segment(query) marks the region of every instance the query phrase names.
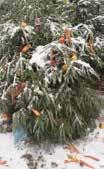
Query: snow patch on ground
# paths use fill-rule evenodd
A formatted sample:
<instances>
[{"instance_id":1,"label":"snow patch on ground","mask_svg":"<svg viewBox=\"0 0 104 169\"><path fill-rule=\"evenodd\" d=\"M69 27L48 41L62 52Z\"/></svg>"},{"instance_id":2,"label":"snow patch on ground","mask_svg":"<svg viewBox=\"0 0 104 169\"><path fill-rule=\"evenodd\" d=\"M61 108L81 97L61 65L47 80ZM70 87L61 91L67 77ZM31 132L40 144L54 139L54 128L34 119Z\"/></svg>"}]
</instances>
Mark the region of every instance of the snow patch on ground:
<instances>
[{"instance_id":1,"label":"snow patch on ground","mask_svg":"<svg viewBox=\"0 0 104 169\"><path fill-rule=\"evenodd\" d=\"M7 162L7 164L2 166L1 164L0 169L28 169L27 165L26 164L23 159L20 160L21 155L24 153L24 150L20 150L20 149L18 150L13 143L13 137L12 133L8 133L10 134L0 134L0 159L1 157L4 161L4 158Z\"/></svg>"},{"instance_id":2,"label":"snow patch on ground","mask_svg":"<svg viewBox=\"0 0 104 169\"><path fill-rule=\"evenodd\" d=\"M66 146L62 145L51 145L47 143L41 145L29 144L24 146L24 145L19 146L19 148L14 145L13 141L13 137L12 133L8 133L10 134L0 134L0 158L7 161L7 164L2 166L0 166L0 169L29 169L33 168L38 169L50 169L54 168L59 169L81 169L82 167L79 164L74 163L70 164L72 163L65 164L64 162L67 158L67 155L71 155L70 151L63 148ZM81 139L74 142L73 144L77 146L77 147L80 151L79 158L83 160L97 169L104 169L104 129L95 128L94 132L90 133L89 136L88 136L81 140ZM84 157L84 155L91 155L95 157L100 159L100 161L95 161ZM21 158L24 154L28 154L32 155L32 168L31 165L30 160L25 158ZM85 167L83 167L84 169L88 169Z\"/></svg>"}]
</instances>

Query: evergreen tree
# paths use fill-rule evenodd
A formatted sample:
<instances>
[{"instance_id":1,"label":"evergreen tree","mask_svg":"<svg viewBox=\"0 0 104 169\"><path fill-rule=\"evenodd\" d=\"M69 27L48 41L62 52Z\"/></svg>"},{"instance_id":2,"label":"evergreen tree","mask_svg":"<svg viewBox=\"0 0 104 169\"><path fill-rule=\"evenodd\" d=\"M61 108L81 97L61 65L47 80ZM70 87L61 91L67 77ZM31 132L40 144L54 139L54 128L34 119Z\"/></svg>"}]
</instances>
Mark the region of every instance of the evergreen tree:
<instances>
[{"instance_id":1,"label":"evergreen tree","mask_svg":"<svg viewBox=\"0 0 104 169\"><path fill-rule=\"evenodd\" d=\"M8 0L3 2L0 7L1 9L0 40L0 80L1 85L0 90L0 94L1 98L0 103L0 108L3 113L8 113L13 115L13 129L14 133L22 127L21 131L25 132L32 136L36 140L42 140L46 138L57 141L64 141L82 136L89 127L94 125L94 120L99 114L100 99L96 95L96 84L100 79L99 73L100 73L104 66L103 58L101 55L102 48L97 45L95 50L95 39L97 34L93 35L94 31L92 25L78 24L78 20L76 20L77 1L64 3L66 1L32 0L19 1L21 0L12 1ZM39 58L43 59L43 63L39 62ZM71 11L72 13L71 17L68 16ZM44 45L39 49L38 45ZM63 27L67 28L63 32ZM4 110L5 106L7 110ZM3 129L3 123L2 125L2 131Z\"/></svg>"}]
</instances>

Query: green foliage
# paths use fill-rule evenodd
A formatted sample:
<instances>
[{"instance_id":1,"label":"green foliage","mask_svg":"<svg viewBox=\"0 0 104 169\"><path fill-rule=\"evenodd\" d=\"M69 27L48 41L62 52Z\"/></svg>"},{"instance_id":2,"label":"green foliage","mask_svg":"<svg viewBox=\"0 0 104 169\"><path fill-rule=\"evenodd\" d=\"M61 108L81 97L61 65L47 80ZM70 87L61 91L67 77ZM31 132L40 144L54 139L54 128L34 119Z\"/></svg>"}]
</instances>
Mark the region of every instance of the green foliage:
<instances>
[{"instance_id":1,"label":"green foliage","mask_svg":"<svg viewBox=\"0 0 104 169\"><path fill-rule=\"evenodd\" d=\"M0 36L0 57L0 80L5 84L0 92L0 96L2 96L3 92L6 92L9 86L17 82L28 82L28 87L16 98L17 100L16 104L14 107L13 128L15 129L22 125L28 130L29 134L33 136L34 140L41 141L39 140L49 139L52 141L59 141L63 142L77 138L85 135L86 131L89 127L94 119L98 116L100 109L100 99L96 97L96 94L94 90L96 82L99 80L99 77L92 68L92 67L98 72L104 68L103 55L102 49L96 50L96 54L93 56L90 55L86 48L86 34L92 33L88 26L82 24L77 28L77 32L73 30L73 37L75 41L71 46L63 45L61 46L57 41L55 46L58 51L58 57L57 61L64 60L68 67L68 68L65 74L60 66L55 69L48 65L49 69L47 67L41 68L36 63L35 68L28 63L32 55L32 53L38 45L45 45L48 43L58 39L61 35L63 25L71 27L70 21L74 25L78 24L78 20L76 20L76 10L77 6L76 3L69 3L65 4L63 0L62 1L52 0L54 1L44 0L18 0L14 1L12 0L8 0L3 2L0 8L2 9L0 12L1 13ZM80 62L72 62L65 57L74 49L75 51L78 46L78 59L83 60ZM34 20L38 15L41 19L41 31L36 33L34 26ZM31 31L24 29L22 30L18 25L21 20L26 20L28 23L28 28L31 28ZM32 45L32 49L26 53L21 53L20 46L30 44ZM32 107L40 113L40 116L36 116L36 115L32 113ZM45 52L47 53L47 49L53 44L48 44L50 45L44 47ZM52 33L51 24L54 24L55 29ZM23 31L27 34L25 38L24 37ZM89 66L84 62L90 63L91 67ZM20 39L26 38L25 42ZM45 78L49 79L47 84ZM7 66L3 69L3 64ZM83 38L78 40L78 36L79 37ZM38 54L41 55L41 52Z\"/></svg>"},{"instance_id":2,"label":"green foliage","mask_svg":"<svg viewBox=\"0 0 104 169\"><path fill-rule=\"evenodd\" d=\"M84 82L84 79L80 78L75 71L69 69L67 73L64 78L65 81L61 84L60 88L53 91L53 89L50 93L47 88L45 88L44 83L41 83L42 78L38 78L41 80L37 80L40 84L39 91L36 90L34 94L35 97L33 102L32 103L32 107L40 112L40 116L38 117L34 115L31 114L31 110L29 113L29 119L27 125L29 132L34 137L35 141L41 141L45 139L49 139L52 141L59 142L57 141L65 142L65 141L74 139L82 136L85 135L87 128L90 127L92 120L94 125L94 119L98 116L99 112L100 102L101 101L96 98L96 93L91 89L87 88L87 87L91 81L92 80L88 81L88 84Z\"/></svg>"}]
</instances>

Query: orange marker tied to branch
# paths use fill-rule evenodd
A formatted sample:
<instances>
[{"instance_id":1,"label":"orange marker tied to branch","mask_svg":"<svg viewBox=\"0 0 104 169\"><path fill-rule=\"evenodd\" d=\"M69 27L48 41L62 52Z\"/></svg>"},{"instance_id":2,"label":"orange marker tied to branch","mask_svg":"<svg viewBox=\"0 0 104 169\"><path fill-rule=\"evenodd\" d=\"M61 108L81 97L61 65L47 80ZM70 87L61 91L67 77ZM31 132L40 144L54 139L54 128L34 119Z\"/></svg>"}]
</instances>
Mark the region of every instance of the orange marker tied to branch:
<instances>
[{"instance_id":1,"label":"orange marker tied to branch","mask_svg":"<svg viewBox=\"0 0 104 169\"><path fill-rule=\"evenodd\" d=\"M35 116L39 117L40 116L40 112L39 112L33 108L32 107L32 112Z\"/></svg>"},{"instance_id":2,"label":"orange marker tied to branch","mask_svg":"<svg viewBox=\"0 0 104 169\"><path fill-rule=\"evenodd\" d=\"M26 21L21 21L20 25L22 29L23 28L26 28L27 24L28 25Z\"/></svg>"},{"instance_id":3,"label":"orange marker tied to branch","mask_svg":"<svg viewBox=\"0 0 104 169\"><path fill-rule=\"evenodd\" d=\"M59 40L59 43L64 44L65 43L65 39L64 36L61 36Z\"/></svg>"},{"instance_id":4,"label":"orange marker tied to branch","mask_svg":"<svg viewBox=\"0 0 104 169\"><path fill-rule=\"evenodd\" d=\"M24 53L29 52L27 51L33 47L29 44L27 45L26 45L22 48L21 52Z\"/></svg>"}]
</instances>

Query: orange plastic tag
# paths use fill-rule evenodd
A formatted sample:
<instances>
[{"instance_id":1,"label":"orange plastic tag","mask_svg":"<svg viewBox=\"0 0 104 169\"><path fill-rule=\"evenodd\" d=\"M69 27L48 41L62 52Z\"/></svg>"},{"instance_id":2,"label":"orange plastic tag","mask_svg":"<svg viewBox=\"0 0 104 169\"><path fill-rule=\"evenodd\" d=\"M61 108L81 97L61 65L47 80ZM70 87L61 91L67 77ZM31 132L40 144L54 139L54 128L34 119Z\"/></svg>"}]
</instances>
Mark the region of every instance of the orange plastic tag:
<instances>
[{"instance_id":1,"label":"orange plastic tag","mask_svg":"<svg viewBox=\"0 0 104 169\"><path fill-rule=\"evenodd\" d=\"M31 47L30 43L29 45L24 46L22 50L23 53L26 53Z\"/></svg>"},{"instance_id":2,"label":"orange plastic tag","mask_svg":"<svg viewBox=\"0 0 104 169\"><path fill-rule=\"evenodd\" d=\"M38 118L40 115L40 113L36 110L33 108L32 109L33 114L37 116Z\"/></svg>"},{"instance_id":3,"label":"orange plastic tag","mask_svg":"<svg viewBox=\"0 0 104 169\"><path fill-rule=\"evenodd\" d=\"M59 43L64 44L65 42L65 38L63 36L59 39Z\"/></svg>"},{"instance_id":4,"label":"orange plastic tag","mask_svg":"<svg viewBox=\"0 0 104 169\"><path fill-rule=\"evenodd\" d=\"M99 124L99 128L104 129L104 122L103 122Z\"/></svg>"},{"instance_id":5,"label":"orange plastic tag","mask_svg":"<svg viewBox=\"0 0 104 169\"><path fill-rule=\"evenodd\" d=\"M22 21L20 24L21 28L26 28L27 24L25 21Z\"/></svg>"}]
</instances>

